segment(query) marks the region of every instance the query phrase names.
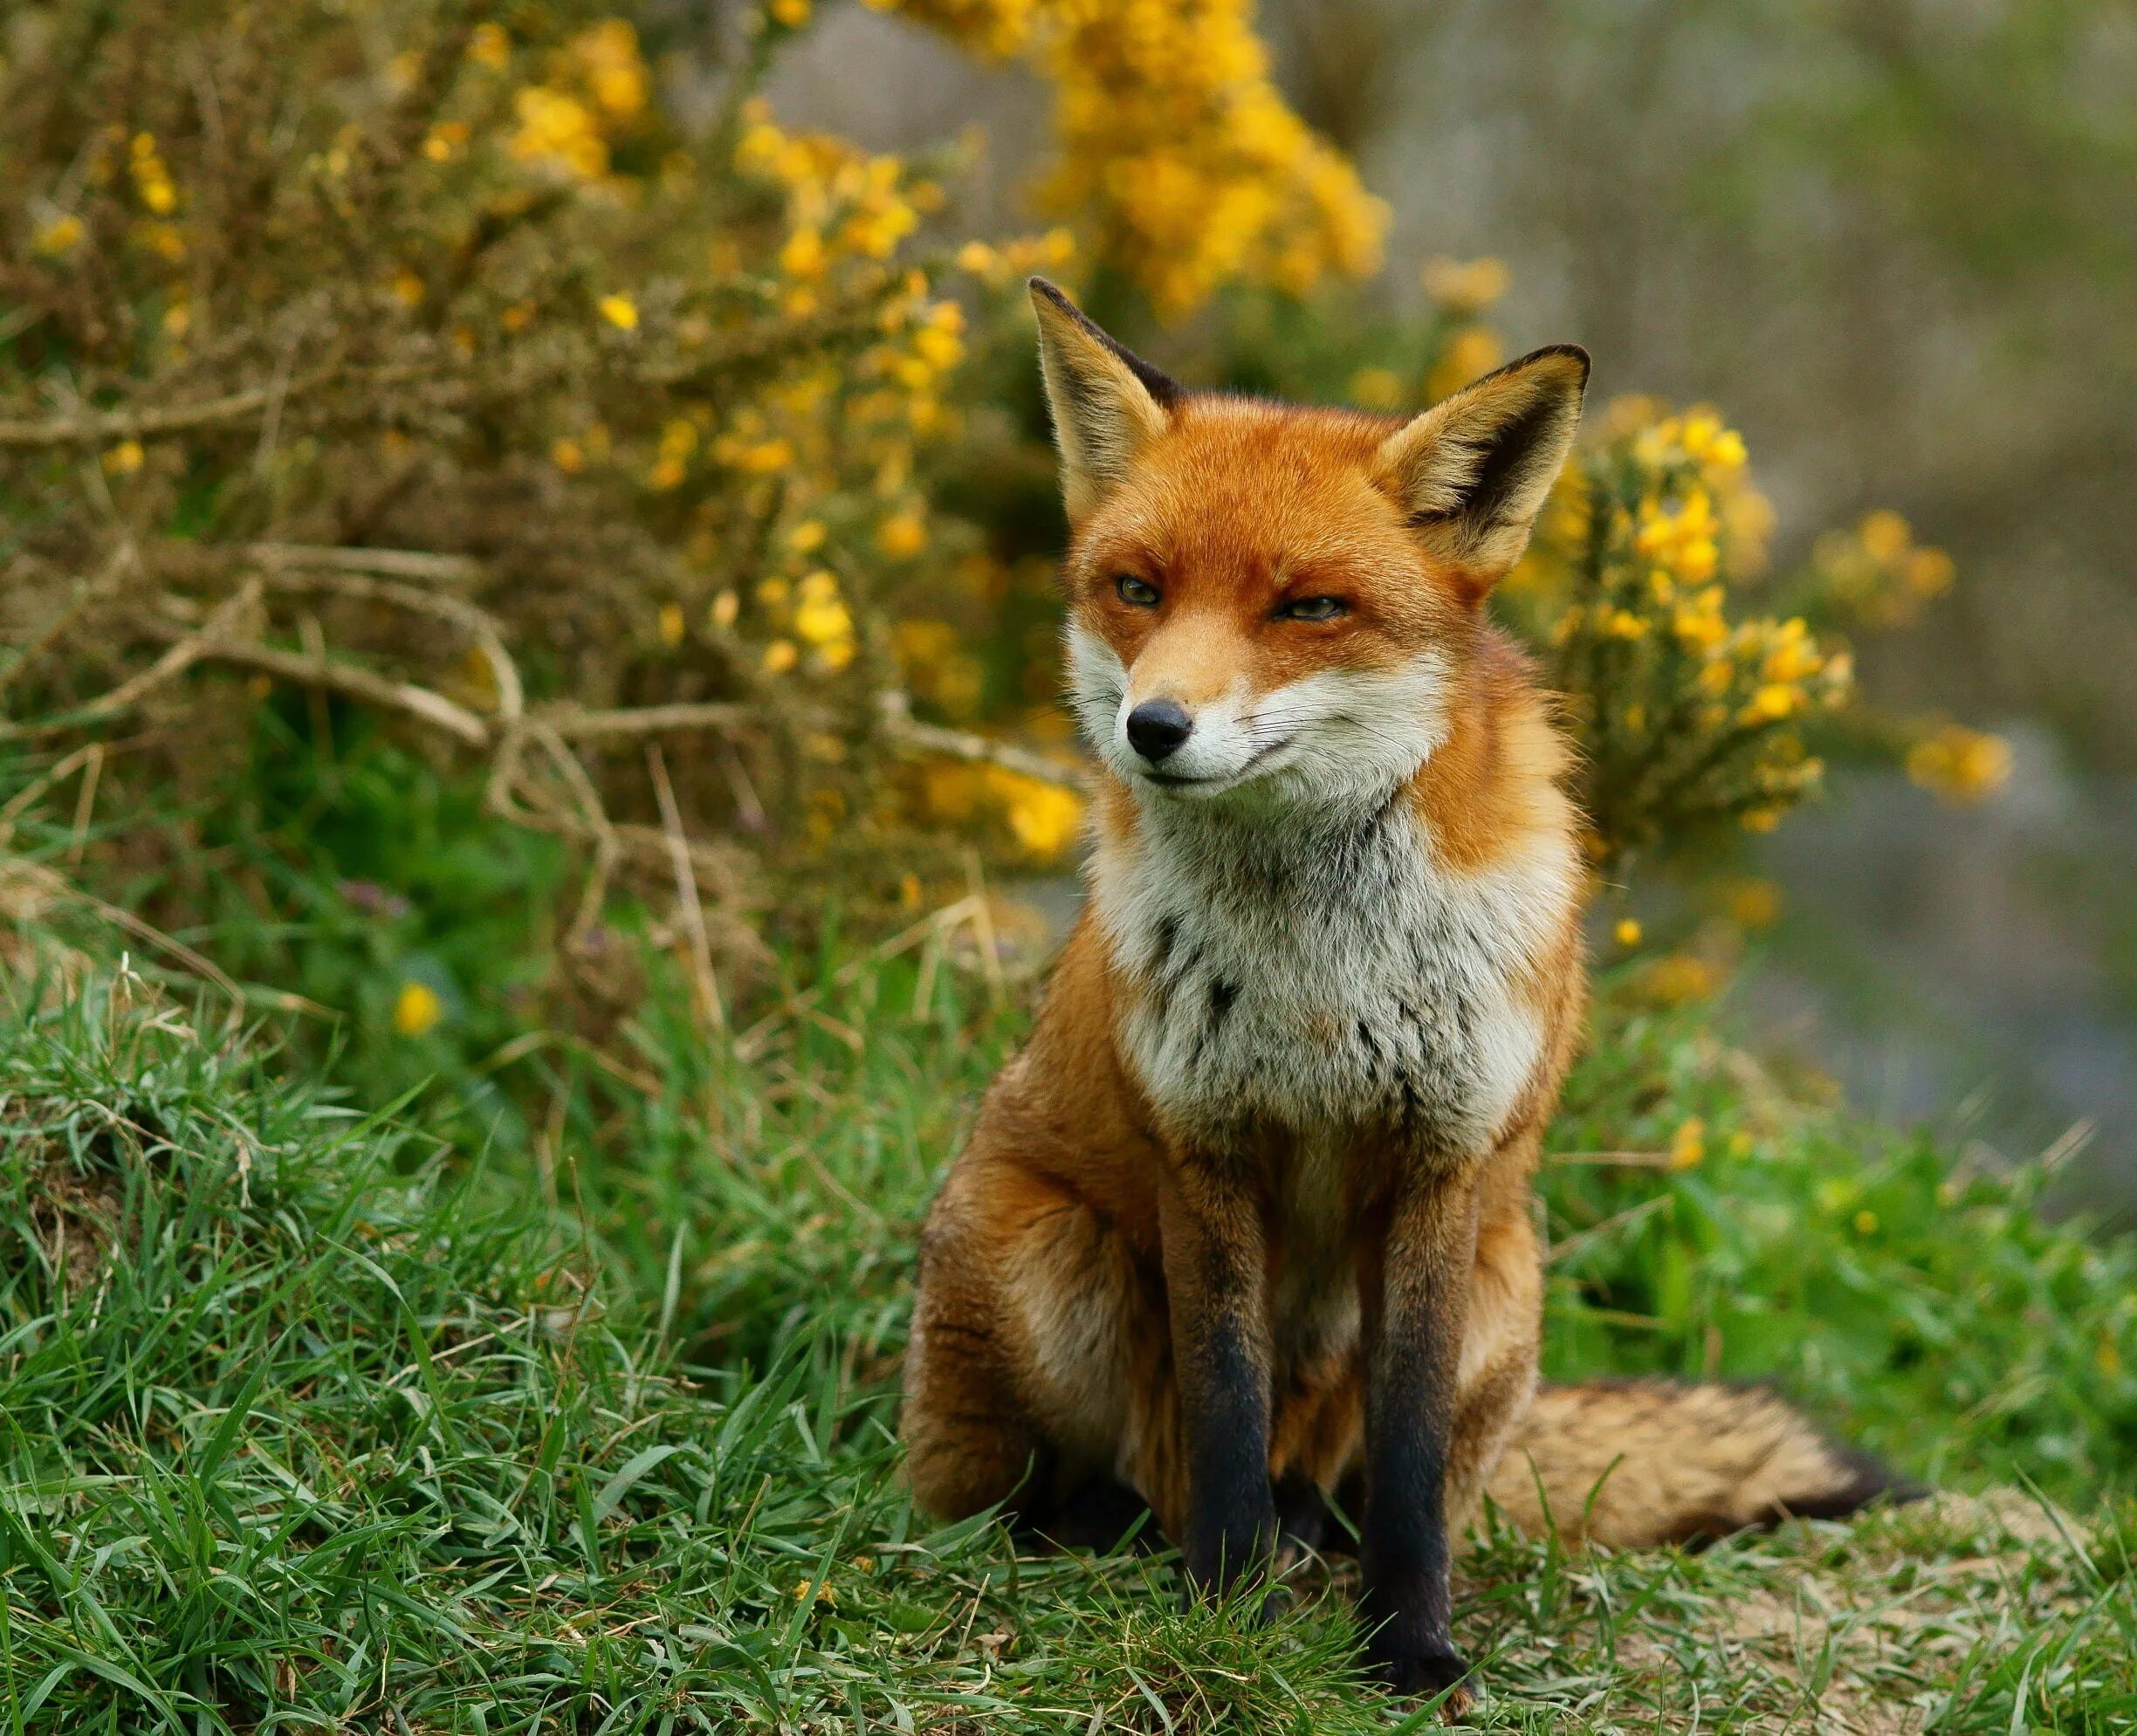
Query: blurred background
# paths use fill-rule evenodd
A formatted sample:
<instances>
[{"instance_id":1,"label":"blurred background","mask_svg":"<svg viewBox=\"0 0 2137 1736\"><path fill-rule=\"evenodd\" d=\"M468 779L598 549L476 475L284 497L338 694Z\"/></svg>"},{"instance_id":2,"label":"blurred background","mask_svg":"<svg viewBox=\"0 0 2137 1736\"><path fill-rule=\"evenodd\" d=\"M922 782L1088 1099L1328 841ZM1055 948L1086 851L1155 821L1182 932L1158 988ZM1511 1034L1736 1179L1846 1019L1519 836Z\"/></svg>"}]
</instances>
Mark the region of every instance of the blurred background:
<instances>
[{"instance_id":1,"label":"blurred background","mask_svg":"<svg viewBox=\"0 0 2137 1736\"><path fill-rule=\"evenodd\" d=\"M1571 339L1594 353L1596 402L1628 391L1720 405L1745 437L1776 515L1776 561L1803 559L1819 528L1888 508L1953 556L1961 581L1907 631L1863 643L1860 676L1873 703L1984 724L2010 745L2010 775L1971 805L1952 806L1891 767L1855 766L1752 854L1781 894L1734 999L1766 1041L1800 1052L1867 1111L2026 1156L2053 1147L2078 1157L2072 1184L2119 1216L2137 1208L2137 8L2119 0L2038 6L1938 0L1440 3L1378 0L1272 0L1261 13L1280 86L1303 118L1344 149L1391 211L1385 272L1367 298L1399 309L1433 257L1502 260L1508 286L1488 316L1505 354ZM984 142L963 194L986 225L1016 222L1050 145L1046 91L1028 71L981 65L902 21L857 8L834 14L778 68L771 87L780 112L896 149L968 127ZM1204 344L1177 326L1134 334L1156 358L1192 376Z\"/></svg>"}]
</instances>

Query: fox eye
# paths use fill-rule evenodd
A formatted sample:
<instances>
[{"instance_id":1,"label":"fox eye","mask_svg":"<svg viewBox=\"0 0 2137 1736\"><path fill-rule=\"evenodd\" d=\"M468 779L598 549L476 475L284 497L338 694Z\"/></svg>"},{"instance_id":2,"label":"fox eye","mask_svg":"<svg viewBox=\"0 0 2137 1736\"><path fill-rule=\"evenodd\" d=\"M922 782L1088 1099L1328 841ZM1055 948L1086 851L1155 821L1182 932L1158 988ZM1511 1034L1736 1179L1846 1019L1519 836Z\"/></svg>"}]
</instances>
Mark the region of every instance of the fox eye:
<instances>
[{"instance_id":1,"label":"fox eye","mask_svg":"<svg viewBox=\"0 0 2137 1736\"><path fill-rule=\"evenodd\" d=\"M1123 573L1116 578L1115 584L1117 594L1124 602L1137 607L1154 607L1160 601L1160 594L1156 587L1139 578Z\"/></svg>"},{"instance_id":2,"label":"fox eye","mask_svg":"<svg viewBox=\"0 0 2137 1736\"><path fill-rule=\"evenodd\" d=\"M1348 605L1339 599L1328 596L1315 596L1292 600L1280 606L1276 611L1277 618L1315 622L1330 621L1348 613Z\"/></svg>"}]
</instances>

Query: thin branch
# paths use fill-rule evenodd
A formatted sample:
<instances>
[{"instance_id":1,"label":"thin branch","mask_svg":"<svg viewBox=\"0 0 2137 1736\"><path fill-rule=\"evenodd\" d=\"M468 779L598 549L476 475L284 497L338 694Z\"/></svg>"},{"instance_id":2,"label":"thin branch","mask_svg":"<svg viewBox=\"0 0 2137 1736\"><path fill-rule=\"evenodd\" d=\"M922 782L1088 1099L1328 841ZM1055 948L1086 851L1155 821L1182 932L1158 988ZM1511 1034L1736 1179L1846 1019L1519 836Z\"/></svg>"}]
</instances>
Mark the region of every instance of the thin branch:
<instances>
[{"instance_id":1,"label":"thin branch","mask_svg":"<svg viewBox=\"0 0 2137 1736\"><path fill-rule=\"evenodd\" d=\"M878 710L884 733L894 745L913 753L931 753L994 765L1034 779L1088 794L1090 781L1087 772L1025 749L972 732L925 724L911 718L907 696L893 690L878 695Z\"/></svg>"},{"instance_id":2,"label":"thin branch","mask_svg":"<svg viewBox=\"0 0 2137 1736\"><path fill-rule=\"evenodd\" d=\"M646 755L661 812L675 880L679 907L686 931L701 1012L714 1031L725 1031L727 1021L713 969L703 909L687 839L659 744L648 743Z\"/></svg>"},{"instance_id":3,"label":"thin branch","mask_svg":"<svg viewBox=\"0 0 2137 1736\"><path fill-rule=\"evenodd\" d=\"M244 421L266 411L277 400L306 395L333 381L344 371L337 365L318 369L300 378L256 388L197 402L140 411L86 412L58 418L0 420L0 449L31 449L155 437Z\"/></svg>"},{"instance_id":4,"label":"thin branch","mask_svg":"<svg viewBox=\"0 0 2137 1736\"><path fill-rule=\"evenodd\" d=\"M107 720L130 710L151 691L211 653L219 637L230 625L257 604L262 593L259 580L251 580L216 608L197 629L187 631L156 622L154 632L172 640L168 649L156 662L82 709L33 724L0 722L0 739L37 738Z\"/></svg>"},{"instance_id":5,"label":"thin branch","mask_svg":"<svg viewBox=\"0 0 2137 1736\"><path fill-rule=\"evenodd\" d=\"M502 644L501 624L494 617L465 600L359 572L282 571L271 574L270 584L277 591L326 591L354 600L382 602L451 622L470 635L489 664L498 690L498 711L505 720L515 720L524 714L524 690L516 663Z\"/></svg>"},{"instance_id":6,"label":"thin branch","mask_svg":"<svg viewBox=\"0 0 2137 1736\"><path fill-rule=\"evenodd\" d=\"M694 729L734 731L764 721L763 714L744 705L727 702L668 704L611 710L584 710L570 704L544 705L535 712L543 724L567 739L594 740Z\"/></svg>"},{"instance_id":7,"label":"thin branch","mask_svg":"<svg viewBox=\"0 0 2137 1736\"><path fill-rule=\"evenodd\" d=\"M477 748L490 746L492 739L491 726L478 715L429 690L380 676L344 660L326 656L313 657L258 643L212 640L205 626L200 632L184 635L175 649L190 648L185 662L214 661L253 669L295 683L317 685L351 698L413 716ZM152 637L171 635L177 630L150 618L138 624ZM79 714L64 721L70 727L83 720ZM257 580L246 588L257 598Z\"/></svg>"},{"instance_id":8,"label":"thin branch","mask_svg":"<svg viewBox=\"0 0 2137 1736\"><path fill-rule=\"evenodd\" d=\"M134 551L123 538L100 571L93 576L77 579L66 600L0 673L0 694L3 694L15 679L64 635L91 605L108 596L134 564Z\"/></svg>"},{"instance_id":9,"label":"thin branch","mask_svg":"<svg viewBox=\"0 0 2137 1736\"><path fill-rule=\"evenodd\" d=\"M610 879L622 854L622 843L596 791L577 756L553 730L538 723L532 732L565 780L579 808L581 818L592 837L595 858L581 893L567 942L568 950L580 951L599 919ZM500 763L506 752L517 753L509 739L500 750Z\"/></svg>"},{"instance_id":10,"label":"thin branch","mask_svg":"<svg viewBox=\"0 0 2137 1736\"><path fill-rule=\"evenodd\" d=\"M273 570L314 569L453 583L468 583L484 576L483 563L465 556L409 550L261 542L247 545L239 551L245 559Z\"/></svg>"}]
</instances>

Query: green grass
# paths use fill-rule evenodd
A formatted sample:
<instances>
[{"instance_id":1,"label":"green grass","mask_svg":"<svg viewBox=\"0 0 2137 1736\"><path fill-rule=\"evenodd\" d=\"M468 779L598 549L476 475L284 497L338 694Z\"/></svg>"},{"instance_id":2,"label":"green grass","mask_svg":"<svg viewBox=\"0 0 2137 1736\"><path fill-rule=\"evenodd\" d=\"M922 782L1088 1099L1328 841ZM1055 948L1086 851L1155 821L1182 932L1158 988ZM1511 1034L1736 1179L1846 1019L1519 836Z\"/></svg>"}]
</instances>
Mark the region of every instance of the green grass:
<instances>
[{"instance_id":1,"label":"green grass","mask_svg":"<svg viewBox=\"0 0 2137 1736\"><path fill-rule=\"evenodd\" d=\"M502 1152L457 1156L392 1120L354 1111L236 1041L198 1037L167 1001L100 977L38 1012L24 1002L0 1035L0 1239L8 1280L1 1300L0 1712L10 1729L810 1730L1384 1730L1406 1716L1357 1685L1343 1582L1303 1580L1292 1614L1257 1632L1220 1610L1179 1611L1169 1562L1019 1558L994 1527L923 1526L898 1492L885 1375L897 1342L910 1222L991 1049L892 1019L865 1055L802 1053L761 1072L690 1079L647 1108L645 1170L567 1179L555 1203ZM1843 1709L1915 1710L1945 1729L2123 1728L2137 1712L2137 1591L2122 1509L2087 1500L2080 1520L2010 1494L1682 1554L1583 1559L1501 1535L1466 1564L1463 1637L1489 1670L1484 1722L1513 1728L1783 1727ZM2075 1394L2041 1394L2031 1415L1989 1428L1953 1406L1915 1412L1913 1461L2003 1473L2024 1458L2014 1430L2073 1438L2064 1463L2091 1465L2127 1450ZM2129 1259L2031 1221L2011 1188L1978 1181L2024 1229L2011 1264L2075 1264L2126 1300ZM2001 1308L2010 1279L1987 1260L1944 1306ZM2081 1276L2030 1290L2072 1317L2035 1335L2083 1335ZM1863 1191L1893 1213L1914 1158L1903 1148ZM1647 1216L1698 1227L1707 1201L1687 1202ZM717 1103L727 1134L710 1136L696 1114ZM1610 1113L1592 1079L1582 1115ZM2048 1378L2037 1348L2019 1384Z\"/></svg>"},{"instance_id":2,"label":"green grass","mask_svg":"<svg viewBox=\"0 0 2137 1736\"><path fill-rule=\"evenodd\" d=\"M892 1425L917 1223L990 1074L1025 1026L1028 983L998 1005L977 972L842 949L836 915L781 942L780 988L808 998L748 1067L697 1030L674 969L620 904L610 943L629 1004L591 998L550 953L551 909L573 893L559 859L498 834L468 791L377 744L182 816L189 853L144 848L138 816L82 872L106 897L145 909L242 978L337 1008L239 1035L222 1004L113 968L119 941L0 876L0 958L17 969L0 1041L0 1730L1391 1731L1412 1716L1359 1684L1345 1572L1302 1574L1287 1616L1257 1630L1223 1609L1181 1610L1171 1561L1022 1558L991 1525L931 1529L902 1497ZM1550 1370L1776 1378L1823 1418L1953 1493L1927 1507L1681 1553L1569 1558L1548 1543L1490 1535L1464 1561L1460 1631L1486 1671L1481 1723L1520 1729L2126 1729L2136 1725L2137 1244L2044 1215L2039 1171L1961 1173L1936 1142L1826 1109L1715 1036L1710 1007L1655 1011L1607 978L1552 1144L1559 1154L1665 1151L1696 1116L1705 1156L1690 1168L1555 1161L1546 1168ZM439 988L446 1017L420 1040L395 1033L388 1010L408 979ZM26 811L13 847L50 862L69 848L67 827Z\"/></svg>"}]
</instances>

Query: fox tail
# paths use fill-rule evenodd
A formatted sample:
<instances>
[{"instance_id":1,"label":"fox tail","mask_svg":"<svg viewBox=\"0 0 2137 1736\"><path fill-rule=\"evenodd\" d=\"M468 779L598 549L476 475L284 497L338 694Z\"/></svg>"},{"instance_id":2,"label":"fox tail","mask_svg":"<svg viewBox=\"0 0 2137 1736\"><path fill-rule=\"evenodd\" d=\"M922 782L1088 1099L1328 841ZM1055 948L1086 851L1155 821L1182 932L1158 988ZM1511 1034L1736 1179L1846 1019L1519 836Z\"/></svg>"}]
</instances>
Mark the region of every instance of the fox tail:
<instances>
[{"instance_id":1,"label":"fox tail","mask_svg":"<svg viewBox=\"0 0 2137 1736\"><path fill-rule=\"evenodd\" d=\"M1517 1527L1534 1535L1553 1525L1565 1539L1625 1547L1702 1541L1740 1530L1770 1527L1791 1517L1839 1518L1876 1501L1919 1499L1928 1491L1895 1475L1872 1457L1827 1436L1770 1390L1756 1386L1687 1385L1642 1381L1543 1387L1487 1485L1488 1497Z\"/></svg>"}]
</instances>

